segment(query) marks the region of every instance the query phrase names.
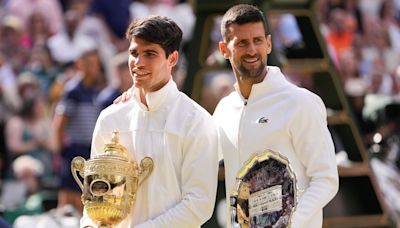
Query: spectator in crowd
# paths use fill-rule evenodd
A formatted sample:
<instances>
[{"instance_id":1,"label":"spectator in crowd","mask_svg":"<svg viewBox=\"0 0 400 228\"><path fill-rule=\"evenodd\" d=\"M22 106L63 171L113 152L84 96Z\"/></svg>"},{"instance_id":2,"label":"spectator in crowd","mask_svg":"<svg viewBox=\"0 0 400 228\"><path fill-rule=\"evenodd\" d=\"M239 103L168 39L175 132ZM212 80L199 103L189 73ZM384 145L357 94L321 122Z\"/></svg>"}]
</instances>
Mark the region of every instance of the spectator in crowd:
<instances>
[{"instance_id":1,"label":"spectator in crowd","mask_svg":"<svg viewBox=\"0 0 400 228\"><path fill-rule=\"evenodd\" d=\"M18 80L19 94L22 99L22 106L18 114L13 116L8 120L5 133L8 155L10 164L18 157L22 155L28 155L39 160L45 166L45 173L40 180L42 185L52 185L55 179L55 175L52 164L52 153L54 150L54 141L49 131L50 127L50 123L46 116L47 106L46 100L40 92L39 84L36 78L32 75L28 73L19 76ZM15 175L10 168L9 170L7 178L15 178Z\"/></svg>"},{"instance_id":2,"label":"spectator in crowd","mask_svg":"<svg viewBox=\"0 0 400 228\"><path fill-rule=\"evenodd\" d=\"M136 19L145 17L151 15L156 15L165 16L170 18L174 20L182 30L183 34L183 45L190 41L193 31L195 20L195 16L192 8L189 2L185 1L186 2L181 3L177 0L145 0L143 1L133 1L130 5L129 9L131 18Z\"/></svg>"},{"instance_id":3,"label":"spectator in crowd","mask_svg":"<svg viewBox=\"0 0 400 228\"><path fill-rule=\"evenodd\" d=\"M29 0L8 0L6 6L9 13L14 15L18 17L22 22L23 30L28 31L29 27L30 20L32 15L38 13L42 15L49 26L49 30L52 35L61 31L63 27L62 12L61 7L58 1L52 0L37 0L33 1Z\"/></svg>"},{"instance_id":4,"label":"spectator in crowd","mask_svg":"<svg viewBox=\"0 0 400 228\"><path fill-rule=\"evenodd\" d=\"M5 190L2 194L2 202L5 202L6 209L5 207L4 215L8 223L13 224L16 218L22 215L37 215L44 212L43 203L43 197L40 191L41 186L39 180L44 171L44 166L40 161L28 155L22 155L12 162L12 167L13 171L16 175L15 183L11 182L5 182Z\"/></svg>"},{"instance_id":5,"label":"spectator in crowd","mask_svg":"<svg viewBox=\"0 0 400 228\"><path fill-rule=\"evenodd\" d=\"M105 24L112 41L116 49L116 52L120 52L126 50L128 44L124 38L125 32L130 20L129 5L131 4L131 0L116 0L112 1L106 0L93 0L91 7L91 13L98 17Z\"/></svg>"},{"instance_id":6,"label":"spectator in crowd","mask_svg":"<svg viewBox=\"0 0 400 228\"><path fill-rule=\"evenodd\" d=\"M30 17L28 24L28 26L26 30L27 32L23 34L22 41L22 45L30 49L36 46L42 46L46 44L48 38L52 35L54 35L50 32L50 28L47 21L46 21L44 16L40 13L38 12L34 12Z\"/></svg>"},{"instance_id":7,"label":"spectator in crowd","mask_svg":"<svg viewBox=\"0 0 400 228\"><path fill-rule=\"evenodd\" d=\"M49 48L45 45L36 45L31 51L32 54L28 63L25 69L27 72L31 72L38 80L40 85L40 89L46 97L46 99L50 101L49 96L49 91L53 84L61 74L62 70L52 57Z\"/></svg>"},{"instance_id":8,"label":"spectator in crowd","mask_svg":"<svg viewBox=\"0 0 400 228\"><path fill-rule=\"evenodd\" d=\"M83 211L83 206L81 200L81 190L73 178L71 174L70 164L72 159L77 156L81 156L88 160L90 152L91 139L96 120L101 110L99 106L96 102L97 97L104 84L104 78L102 74L100 58L97 49L83 51L76 64L78 70L77 75L66 84L63 96L61 100L56 107L53 122L56 140L56 151L61 155L61 165L60 178L61 184L58 195L58 207L61 208L67 204L71 204L79 211Z\"/></svg>"},{"instance_id":9,"label":"spectator in crowd","mask_svg":"<svg viewBox=\"0 0 400 228\"><path fill-rule=\"evenodd\" d=\"M129 69L127 55L128 57L128 52L122 52L113 57L112 61L112 65L114 69L114 75L115 79L104 89L100 93L98 98L98 102L103 109L107 107L113 103L113 101L125 91L127 91L132 85L132 80Z\"/></svg>"},{"instance_id":10,"label":"spectator in crowd","mask_svg":"<svg viewBox=\"0 0 400 228\"><path fill-rule=\"evenodd\" d=\"M96 42L91 37L86 34L82 33L77 33L77 29L80 22L77 10L71 9L65 13L64 17L65 25L65 29L57 33L53 36L48 39L48 46L50 50L51 54L55 61L64 66L71 63L75 62L80 57L82 50L92 49L96 46Z\"/></svg>"},{"instance_id":11,"label":"spectator in crowd","mask_svg":"<svg viewBox=\"0 0 400 228\"><path fill-rule=\"evenodd\" d=\"M90 9L92 0L72 0L70 3L70 9L75 13L77 20L77 26L75 32L75 36L84 36L89 37L95 42L99 52L104 68L108 81L112 81L112 70L111 61L112 57L116 54L116 48L112 42L112 39L107 27L102 20L90 13Z\"/></svg>"},{"instance_id":12,"label":"spectator in crowd","mask_svg":"<svg viewBox=\"0 0 400 228\"><path fill-rule=\"evenodd\" d=\"M13 15L5 15L0 21L0 50L3 54L12 68L11 68L16 75L22 72L28 60L29 56L29 49L22 45L22 36L24 32L21 20L17 17Z\"/></svg>"}]
</instances>

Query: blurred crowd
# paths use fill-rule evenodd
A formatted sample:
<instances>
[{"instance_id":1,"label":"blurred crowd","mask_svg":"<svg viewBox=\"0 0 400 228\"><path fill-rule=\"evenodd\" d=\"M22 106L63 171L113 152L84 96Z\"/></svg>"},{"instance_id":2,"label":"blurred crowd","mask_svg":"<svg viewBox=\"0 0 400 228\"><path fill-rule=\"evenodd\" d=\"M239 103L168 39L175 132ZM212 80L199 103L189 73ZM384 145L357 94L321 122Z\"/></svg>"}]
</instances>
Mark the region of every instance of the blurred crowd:
<instances>
[{"instance_id":1,"label":"blurred crowd","mask_svg":"<svg viewBox=\"0 0 400 228\"><path fill-rule=\"evenodd\" d=\"M183 0L0 0L0 192L0 212L9 224L19 227L39 222L53 224L55 218L66 215L76 219L80 215L79 196L71 195L62 177L70 174L67 153L73 151L88 155L91 133L98 114L132 84L127 63L127 53L128 43L125 38L125 30L132 19L152 14L167 16L176 21L183 31L183 42L180 62L174 70L173 76L179 87L183 86L187 63L185 56L196 19L190 2ZM321 32L326 42L330 56L339 74L340 81L349 100L366 145L372 153L382 154L400 168L399 148L400 98L400 0L317 0L317 13ZM231 72L217 71L206 76L199 103L212 113L218 100L230 92L234 81ZM279 29L273 31L273 48L289 47L301 40L294 17L286 14L275 21ZM54 208L60 209L51 212L47 218L33 221L19 215L39 215ZM217 17L210 40L214 42L214 50L220 37ZM212 65L220 59L217 52L210 52L205 64ZM77 220L63 220L63 227L76 226ZM308 83L304 80L298 83L306 87Z\"/></svg>"},{"instance_id":2,"label":"blurred crowd","mask_svg":"<svg viewBox=\"0 0 400 228\"><path fill-rule=\"evenodd\" d=\"M400 38L400 0L381 0L367 1L363 0L341 1L325 0L320 2L319 16L321 23L321 30L327 44L330 55L337 69L345 92L349 99L361 131L365 137L365 143L369 145L374 143L373 136L375 132L380 132L385 139L398 129L399 119L393 112L400 111L395 107L400 101L400 46L399 42ZM392 107L387 106L392 103Z\"/></svg>"},{"instance_id":3,"label":"blurred crowd","mask_svg":"<svg viewBox=\"0 0 400 228\"><path fill-rule=\"evenodd\" d=\"M348 99L368 152L368 156L371 160L371 166L376 176L377 181L394 224L400 225L400 205L392 203L400 201L400 41L400 0L320 0L318 6L318 14L321 32L326 42L329 54L338 72L341 84Z\"/></svg>"}]
</instances>

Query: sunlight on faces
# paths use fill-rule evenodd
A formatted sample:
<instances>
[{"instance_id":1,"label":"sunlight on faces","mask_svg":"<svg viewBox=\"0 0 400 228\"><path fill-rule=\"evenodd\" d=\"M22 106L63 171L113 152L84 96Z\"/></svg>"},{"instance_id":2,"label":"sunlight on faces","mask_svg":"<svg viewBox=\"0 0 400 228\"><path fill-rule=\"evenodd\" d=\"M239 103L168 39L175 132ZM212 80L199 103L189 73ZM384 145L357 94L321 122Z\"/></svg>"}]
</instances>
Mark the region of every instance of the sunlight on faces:
<instances>
[{"instance_id":1,"label":"sunlight on faces","mask_svg":"<svg viewBox=\"0 0 400 228\"><path fill-rule=\"evenodd\" d=\"M256 78L260 76L263 77L265 73L267 60L267 56L271 51L271 35L265 36L264 28L262 22L256 22L254 23L248 23L241 25L233 24L228 28L229 34L229 40L225 42L220 42L220 49L224 57L230 60L232 66L237 75L244 78Z\"/></svg>"},{"instance_id":2,"label":"sunlight on faces","mask_svg":"<svg viewBox=\"0 0 400 228\"><path fill-rule=\"evenodd\" d=\"M133 83L136 88L139 88L142 93L147 93L156 91L162 88L166 84L167 84L171 77L171 73L173 66L175 66L178 60L178 52L176 51L172 52L167 58L165 52L159 44L152 43L136 37L132 39L130 43L129 52L129 67L131 75L133 79Z\"/></svg>"}]
</instances>

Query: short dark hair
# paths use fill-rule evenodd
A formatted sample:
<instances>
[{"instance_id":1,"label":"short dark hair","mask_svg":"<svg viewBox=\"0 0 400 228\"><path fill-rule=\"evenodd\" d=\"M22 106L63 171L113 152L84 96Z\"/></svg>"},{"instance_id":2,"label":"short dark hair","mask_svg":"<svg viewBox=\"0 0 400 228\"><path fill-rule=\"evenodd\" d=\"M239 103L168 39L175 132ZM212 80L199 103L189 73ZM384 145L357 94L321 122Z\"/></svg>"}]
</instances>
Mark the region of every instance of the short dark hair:
<instances>
[{"instance_id":1,"label":"short dark hair","mask_svg":"<svg viewBox=\"0 0 400 228\"><path fill-rule=\"evenodd\" d=\"M263 13L260 9L255 6L246 4L239 4L230 8L224 15L221 22L221 34L224 39L225 40L229 40L228 38L229 32L228 28L233 24L235 24L242 25L247 23L262 22L264 27L265 33L266 36L268 33L268 29L265 17Z\"/></svg>"},{"instance_id":2,"label":"short dark hair","mask_svg":"<svg viewBox=\"0 0 400 228\"><path fill-rule=\"evenodd\" d=\"M162 47L165 52L167 57L173 52L179 50L180 44L182 40L182 31L179 27L174 21L169 18L161 16L149 16L149 17L138 19L132 21L128 28L126 33L126 37L129 42L136 37L144 40L149 42L158 44Z\"/></svg>"}]
</instances>

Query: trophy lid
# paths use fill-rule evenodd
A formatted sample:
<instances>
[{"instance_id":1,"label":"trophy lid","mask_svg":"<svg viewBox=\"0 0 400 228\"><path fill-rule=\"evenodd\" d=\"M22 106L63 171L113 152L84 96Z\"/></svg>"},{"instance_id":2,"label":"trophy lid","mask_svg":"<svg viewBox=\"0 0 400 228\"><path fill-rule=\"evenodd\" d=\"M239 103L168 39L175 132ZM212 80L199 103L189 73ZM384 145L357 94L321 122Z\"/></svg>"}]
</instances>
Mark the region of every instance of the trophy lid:
<instances>
[{"instance_id":1,"label":"trophy lid","mask_svg":"<svg viewBox=\"0 0 400 228\"><path fill-rule=\"evenodd\" d=\"M112 132L111 143L106 144L104 148L105 154L106 155L111 155L126 158L128 158L128 155L126 147L122 146L124 145L119 144L119 133L116 129Z\"/></svg>"}]
</instances>

